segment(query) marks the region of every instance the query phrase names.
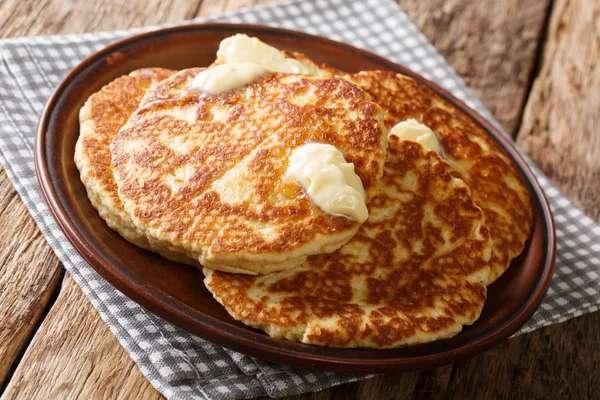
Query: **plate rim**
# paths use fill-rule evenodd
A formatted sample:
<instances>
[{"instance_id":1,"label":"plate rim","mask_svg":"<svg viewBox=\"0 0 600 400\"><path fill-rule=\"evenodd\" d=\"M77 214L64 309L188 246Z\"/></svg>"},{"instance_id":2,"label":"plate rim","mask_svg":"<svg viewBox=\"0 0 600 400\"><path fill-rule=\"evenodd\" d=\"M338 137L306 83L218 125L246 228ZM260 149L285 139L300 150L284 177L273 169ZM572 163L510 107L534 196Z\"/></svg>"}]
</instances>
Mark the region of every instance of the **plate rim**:
<instances>
[{"instance_id":1,"label":"plate rim","mask_svg":"<svg viewBox=\"0 0 600 400\"><path fill-rule=\"evenodd\" d=\"M556 250L556 243L554 222L548 202L535 176L514 144L492 124L445 89L407 68L368 51L326 38L298 31L253 24L209 23L195 23L149 31L119 40L86 57L62 79L47 102L38 124L34 145L34 161L36 177L43 196L55 220L69 241L90 266L109 283L139 305L186 331L222 346L270 361L283 362L290 365L335 371L370 372L386 372L427 368L455 362L477 354L494 346L514 333L532 316L539 306L548 289L553 272ZM251 31L258 35L261 31L290 37L299 36L347 51L375 61L391 70L412 77L425 85L474 119L508 153L511 160L523 175L532 193L532 202L538 200L541 207L540 219L546 233L547 247L538 268L543 270L543 274L529 297L529 301L521 305L519 311L492 332L452 350L419 356L382 359L378 358L356 357L341 358L288 348L283 340L274 343L277 339L246 329L230 325L220 320L201 313L196 310L157 292L151 292L137 283L129 280L117 271L88 245L64 211L50 179L47 156L45 150L46 129L60 97L74 77L92 63L118 52L120 48L155 37L187 32L191 30L230 30ZM197 318L193 318L185 312L199 314ZM376 353L382 350L370 349Z\"/></svg>"}]
</instances>

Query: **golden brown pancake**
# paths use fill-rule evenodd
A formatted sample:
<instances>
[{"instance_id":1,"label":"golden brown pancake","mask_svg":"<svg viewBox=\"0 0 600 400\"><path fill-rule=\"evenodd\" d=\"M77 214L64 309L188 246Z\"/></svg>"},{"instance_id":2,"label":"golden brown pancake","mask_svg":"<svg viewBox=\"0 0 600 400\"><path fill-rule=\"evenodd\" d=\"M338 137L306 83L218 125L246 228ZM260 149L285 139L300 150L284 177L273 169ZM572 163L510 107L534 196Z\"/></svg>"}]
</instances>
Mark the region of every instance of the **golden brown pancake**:
<instances>
[{"instance_id":1,"label":"golden brown pancake","mask_svg":"<svg viewBox=\"0 0 600 400\"><path fill-rule=\"evenodd\" d=\"M124 238L142 248L149 249L148 241L137 229L124 209L117 193L117 187L114 180L111 165L110 144L120 129L136 109L147 90L154 87L162 80L172 75L174 71L160 68L147 68L134 71L128 75L118 78L105 86L99 91L90 96L80 111L80 135L76 145L75 154L75 162L80 172L80 177L86 188L91 203L111 228L121 234Z\"/></svg>"},{"instance_id":2,"label":"golden brown pancake","mask_svg":"<svg viewBox=\"0 0 600 400\"><path fill-rule=\"evenodd\" d=\"M434 152L427 150L417 143L391 136L380 191L369 204L370 217L349 242L334 253L310 257L303 265L290 270L257 277L206 270L205 286L236 320L265 331L271 336L320 346L389 348L422 343L453 336L478 318L486 297L491 242L481 209L471 200L469 187L460 179L453 176L451 167Z\"/></svg>"},{"instance_id":3,"label":"golden brown pancake","mask_svg":"<svg viewBox=\"0 0 600 400\"><path fill-rule=\"evenodd\" d=\"M153 248L186 255L213 269L256 274L292 268L304 262L307 256L335 251L354 235L360 224L345 217L326 214L306 197L301 187L285 175L289 156L294 149L309 141L330 144L340 150L348 162L354 163L355 171L361 180L368 200L374 194L383 171L387 139L382 110L360 89L343 79L274 73L266 75L251 84L217 95L202 95L190 88L193 78L202 70L197 68L179 72L147 93L139 108L114 140L112 146L114 174L124 206L137 228L152 240Z\"/></svg>"},{"instance_id":4,"label":"golden brown pancake","mask_svg":"<svg viewBox=\"0 0 600 400\"><path fill-rule=\"evenodd\" d=\"M433 130L441 140L446 157L457 174L470 186L474 202L482 208L492 238L493 248L490 264L491 270L488 284L494 281L508 269L511 260L522 252L525 242L529 236L532 223L532 210L528 191L519 173L504 150L478 125L469 117L414 79L388 71L365 71L343 77L356 84L370 94L373 100L379 104L386 112L386 123L390 128L402 121L413 117Z\"/></svg>"}]
</instances>

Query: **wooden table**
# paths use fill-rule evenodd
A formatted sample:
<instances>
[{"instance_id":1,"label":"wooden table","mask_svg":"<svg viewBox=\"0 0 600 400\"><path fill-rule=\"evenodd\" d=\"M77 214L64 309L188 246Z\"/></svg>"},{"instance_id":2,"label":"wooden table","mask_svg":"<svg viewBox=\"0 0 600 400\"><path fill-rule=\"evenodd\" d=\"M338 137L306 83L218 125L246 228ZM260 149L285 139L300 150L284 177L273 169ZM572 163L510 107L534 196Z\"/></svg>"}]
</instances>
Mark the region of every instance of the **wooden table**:
<instances>
[{"instance_id":1,"label":"wooden table","mask_svg":"<svg viewBox=\"0 0 600 400\"><path fill-rule=\"evenodd\" d=\"M592 0L484 0L477 2L466 0L399 0L400 5L518 142L564 192L597 221L600 217L600 135L594 131L600 126L599 2ZM96 398L151 399L162 397L148 383L49 248L3 171L0 171L0 390L3 399ZM355 398L392 399L416 398L481 399L512 398L598 398L600 391L600 313L594 313L511 339L477 357L441 368L416 372L391 374L298 397L304 399ZM87 2L72 0L3 0L0 4L0 37L88 32L163 23L230 11L256 2L249 1L106 0Z\"/></svg>"}]
</instances>

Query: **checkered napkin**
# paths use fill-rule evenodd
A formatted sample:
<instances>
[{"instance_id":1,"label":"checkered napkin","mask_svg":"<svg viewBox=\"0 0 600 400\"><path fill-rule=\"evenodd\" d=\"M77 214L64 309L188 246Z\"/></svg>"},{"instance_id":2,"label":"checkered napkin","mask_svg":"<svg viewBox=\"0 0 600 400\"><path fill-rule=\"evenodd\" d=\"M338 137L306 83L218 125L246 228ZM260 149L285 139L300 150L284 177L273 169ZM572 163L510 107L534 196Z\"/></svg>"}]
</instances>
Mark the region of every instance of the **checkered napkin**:
<instances>
[{"instance_id":1,"label":"checkered napkin","mask_svg":"<svg viewBox=\"0 0 600 400\"><path fill-rule=\"evenodd\" d=\"M64 75L85 57L118 39L153 28L78 35L9 39L0 42L0 162L50 245L124 347L153 386L169 399L235 399L265 395L276 397L320 390L334 385L366 378L365 374L341 374L299 369L264 362L217 346L183 331L140 307L108 284L86 263L65 238L53 219L42 197L35 177L32 150L35 128L45 103ZM366 49L406 66L441 85L500 127L452 69L392 0L349 1L317 0L251 8L216 18L202 20L263 24L299 30L341 41ZM578 209L553 186L538 168L528 161L550 201L555 220L558 242L556 267L552 284L541 307L520 333L526 332L600 309L600 227Z\"/></svg>"}]
</instances>

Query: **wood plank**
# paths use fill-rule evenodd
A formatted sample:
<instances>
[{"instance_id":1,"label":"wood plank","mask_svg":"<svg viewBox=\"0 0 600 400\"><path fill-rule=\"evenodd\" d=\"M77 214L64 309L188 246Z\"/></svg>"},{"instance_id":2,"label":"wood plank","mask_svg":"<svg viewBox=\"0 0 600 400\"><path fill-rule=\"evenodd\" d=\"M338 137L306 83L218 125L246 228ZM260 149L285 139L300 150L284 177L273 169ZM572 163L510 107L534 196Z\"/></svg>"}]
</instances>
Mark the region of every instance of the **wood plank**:
<instances>
[{"instance_id":1,"label":"wood plank","mask_svg":"<svg viewBox=\"0 0 600 400\"><path fill-rule=\"evenodd\" d=\"M547 0L472 1L456 0L400 0L399 3L410 19L435 46L509 133L515 133L528 89L528 83L534 66L536 53L545 21L551 2Z\"/></svg>"},{"instance_id":2,"label":"wood plank","mask_svg":"<svg viewBox=\"0 0 600 400\"><path fill-rule=\"evenodd\" d=\"M0 387L2 387L13 364L22 352L33 334L51 296L59 284L62 277L62 270L59 263L9 181L5 172L0 169L0 317Z\"/></svg>"},{"instance_id":3,"label":"wood plank","mask_svg":"<svg viewBox=\"0 0 600 400\"><path fill-rule=\"evenodd\" d=\"M3 0L0 5L0 38L11 37L90 32L123 29L141 26L172 22L193 18L197 11L201 0L187 1L138 0L124 1L112 0L100 1L53 0Z\"/></svg>"},{"instance_id":4,"label":"wood plank","mask_svg":"<svg viewBox=\"0 0 600 400\"><path fill-rule=\"evenodd\" d=\"M598 362L598 350L600 346L600 313L594 313L512 339L479 356L456 365L454 377L448 388L446 399L518 399L582 399L595 398L600 388L600 366ZM486 374L481 371L491 371Z\"/></svg>"},{"instance_id":5,"label":"wood plank","mask_svg":"<svg viewBox=\"0 0 600 400\"><path fill-rule=\"evenodd\" d=\"M600 365L597 361L600 344L600 313L594 313L508 340L480 355L456 364L447 388L445 371L448 367L419 372L390 374L367 381L345 385L319 392L286 398L290 400L313 400L362 398L399 400L408 398L419 399L445 399L449 400L474 399L484 400L507 399L584 399L595 398L600 389Z\"/></svg>"},{"instance_id":6,"label":"wood plank","mask_svg":"<svg viewBox=\"0 0 600 400\"><path fill-rule=\"evenodd\" d=\"M94 310L92 305L71 277L67 275L64 279L59 297L41 326L26 352L1 398L2 400L15 399L96 399L100 398L117 399L159 399L160 395L141 374L141 373Z\"/></svg>"},{"instance_id":7,"label":"wood plank","mask_svg":"<svg viewBox=\"0 0 600 400\"><path fill-rule=\"evenodd\" d=\"M116 0L83 2L75 0L29 0L25 1L17 0L3 0L0 5L0 38L24 36L77 33L103 31L161 24L189 19L202 16L215 15L260 3L271 3L278 0L207 0L179 1L143 0L122 1Z\"/></svg>"},{"instance_id":8,"label":"wood plank","mask_svg":"<svg viewBox=\"0 0 600 400\"><path fill-rule=\"evenodd\" d=\"M552 15L547 41L544 49L543 64L539 74L534 83L518 137L518 143L549 176L557 186L588 214L600 222L600 135L596 132L600 124L600 31L598 27L600 2L591 0L566 1L556 0Z\"/></svg>"},{"instance_id":9,"label":"wood plank","mask_svg":"<svg viewBox=\"0 0 600 400\"><path fill-rule=\"evenodd\" d=\"M448 366L430 370L402 373L386 374L367 380L343 385L317 392L285 397L286 400L311 400L344 399L370 399L403 400L410 398L422 400L430 400L443 399L446 394L446 389L450 380L452 366ZM264 396L263 400L268 399Z\"/></svg>"}]
</instances>

